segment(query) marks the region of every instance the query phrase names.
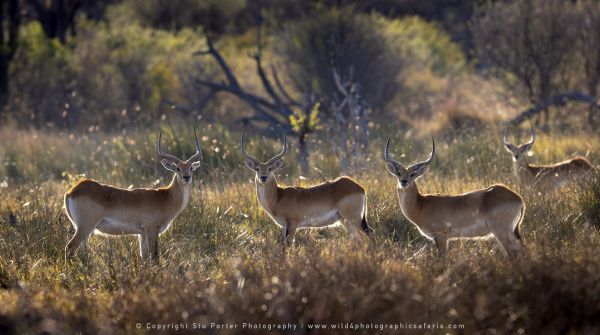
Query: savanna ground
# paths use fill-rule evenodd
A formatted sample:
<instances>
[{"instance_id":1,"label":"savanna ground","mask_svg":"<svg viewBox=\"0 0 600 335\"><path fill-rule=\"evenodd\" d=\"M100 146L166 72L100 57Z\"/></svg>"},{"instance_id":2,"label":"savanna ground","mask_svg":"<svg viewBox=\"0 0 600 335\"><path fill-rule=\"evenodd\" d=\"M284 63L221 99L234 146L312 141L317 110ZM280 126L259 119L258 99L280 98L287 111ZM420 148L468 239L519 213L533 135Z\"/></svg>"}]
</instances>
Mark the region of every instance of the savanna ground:
<instances>
[{"instance_id":1,"label":"savanna ground","mask_svg":"<svg viewBox=\"0 0 600 335\"><path fill-rule=\"evenodd\" d=\"M160 240L160 264L140 260L137 238L90 238L88 257L64 260L64 246L74 231L64 212L62 195L81 174L122 187L147 187L166 184L171 178L155 159L156 130L131 132L122 135L80 134L3 129L0 133L0 154L4 159L0 181L0 333L109 334L163 333L146 327L159 324L188 324L189 329L166 329L166 333L197 333L192 324L208 324L207 333L247 333L242 324L294 324L298 333L313 333L309 325L345 323L375 327L386 325L405 327L426 323L444 329L385 329L385 333L599 333L600 275L598 212L600 197L598 180L545 197L520 189L528 206L520 230L528 252L518 259L508 259L493 240L451 242L447 261L439 260L434 249L401 214L395 190L396 182L387 172L381 158L384 138L390 131L394 137L393 154L405 164L426 158L430 143L427 138L380 128L373 131L370 154L365 170L351 175L368 189L368 222L376 231L373 245L350 241L342 227L323 230L298 232L295 247L283 258L278 243L279 231L257 203L252 173L243 166L238 142L240 134L211 126L200 130L204 154L203 168L196 172L190 203ZM516 190L509 154L501 147L501 124L494 124L473 130L436 135L438 153L432 167L418 182L422 192L459 193L495 183L505 183ZM552 162L574 154L585 155L597 165L600 140L597 136L579 129L538 134L533 161ZM315 170L310 178L300 178L294 150L289 154L277 180L286 185L310 185L340 174L332 154L319 148L311 157ZM193 152L192 133L188 126L164 127L163 145L169 151L182 156ZM280 144L257 137L250 140L248 150L263 158L280 150ZM210 323L238 324L238 329L210 329ZM284 333L289 331L261 329L254 332ZM376 333L380 329L358 329L358 333ZM357 333L351 328L337 332Z\"/></svg>"}]
</instances>

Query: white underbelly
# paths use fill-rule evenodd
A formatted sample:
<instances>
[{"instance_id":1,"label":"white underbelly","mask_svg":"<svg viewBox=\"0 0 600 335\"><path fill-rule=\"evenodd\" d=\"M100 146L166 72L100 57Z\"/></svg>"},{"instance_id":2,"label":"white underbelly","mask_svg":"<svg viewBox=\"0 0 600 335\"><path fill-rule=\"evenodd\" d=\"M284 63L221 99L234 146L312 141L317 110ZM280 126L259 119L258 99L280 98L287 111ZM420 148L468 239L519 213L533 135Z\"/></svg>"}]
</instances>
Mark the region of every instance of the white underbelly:
<instances>
[{"instance_id":1,"label":"white underbelly","mask_svg":"<svg viewBox=\"0 0 600 335\"><path fill-rule=\"evenodd\" d=\"M461 226L453 226L449 230L449 234L448 234L450 238L480 238L487 237L491 233L487 225L485 220L474 220L472 224Z\"/></svg>"},{"instance_id":2,"label":"white underbelly","mask_svg":"<svg viewBox=\"0 0 600 335\"><path fill-rule=\"evenodd\" d=\"M128 223L112 218L103 218L98 224L95 229L95 233L107 234L112 235L137 234L143 233L141 227L135 224Z\"/></svg>"},{"instance_id":3,"label":"white underbelly","mask_svg":"<svg viewBox=\"0 0 600 335\"><path fill-rule=\"evenodd\" d=\"M325 212L306 215L301 221L298 228L322 227L334 224L338 222L341 218L337 210L333 210L331 211Z\"/></svg>"}]
</instances>

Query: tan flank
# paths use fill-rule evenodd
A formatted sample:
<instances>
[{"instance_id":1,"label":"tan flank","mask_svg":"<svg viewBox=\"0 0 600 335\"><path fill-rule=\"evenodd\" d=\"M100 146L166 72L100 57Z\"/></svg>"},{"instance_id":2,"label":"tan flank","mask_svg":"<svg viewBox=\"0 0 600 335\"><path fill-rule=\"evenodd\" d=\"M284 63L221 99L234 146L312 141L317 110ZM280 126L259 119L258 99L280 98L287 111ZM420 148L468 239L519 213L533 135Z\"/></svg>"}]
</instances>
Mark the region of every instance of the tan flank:
<instances>
[{"instance_id":1,"label":"tan flank","mask_svg":"<svg viewBox=\"0 0 600 335\"><path fill-rule=\"evenodd\" d=\"M592 166L588 160L582 157L577 157L554 164L548 165L534 165L528 163L527 154L531 149L534 143L535 137L535 132L532 124L531 127L531 138L529 142L516 146L508 142L508 126L505 130L503 141L506 150L513 155L513 171L520 185L528 187L532 187L536 190L547 192L552 192L577 180L585 176L588 172L592 170Z\"/></svg>"},{"instance_id":2,"label":"tan flank","mask_svg":"<svg viewBox=\"0 0 600 335\"><path fill-rule=\"evenodd\" d=\"M302 228L310 228L325 227L340 222L355 236L361 231L368 235L370 229L366 220L366 194L364 188L349 177L342 177L314 186L306 188L300 187L283 187L279 186L273 173L283 165L283 161L286 151L286 139L281 153L264 163L247 154L244 148L244 134L242 134L241 149L245 156L244 163L251 170L255 172L255 178L257 197L260 204L274 222L282 228L281 242L284 250L288 246L292 245L296 230Z\"/></svg>"},{"instance_id":3,"label":"tan flank","mask_svg":"<svg viewBox=\"0 0 600 335\"><path fill-rule=\"evenodd\" d=\"M187 205L189 200L192 178L192 172L200 166L201 149L194 129L196 153L185 162L176 157L162 152L160 133L157 145L158 155L163 166L174 174L172 180L168 186L156 189L135 189L129 190L99 183L94 180L86 179L79 182L68 191L64 197L65 208L68 216L77 231L65 248L66 257L73 256L78 248L82 246L85 253L86 242L93 232L110 235L125 235L132 234L139 235L141 257L158 259L158 236L169 228L170 224Z\"/></svg>"},{"instance_id":4,"label":"tan flank","mask_svg":"<svg viewBox=\"0 0 600 335\"><path fill-rule=\"evenodd\" d=\"M406 218L415 225L422 235L434 241L441 255L445 256L448 240L463 238L471 239L478 238L494 237L507 253L513 254L519 252L522 248L518 228L524 214L525 206L523 199L516 193L503 185L494 185L489 187L458 195L425 195L420 193L416 184L416 180L425 173L429 164L434 160L436 144L432 143L432 150L428 160L406 167L389 157L389 145L390 139L388 138L384 153L388 171L398 180L398 193L401 209Z\"/></svg>"}]
</instances>

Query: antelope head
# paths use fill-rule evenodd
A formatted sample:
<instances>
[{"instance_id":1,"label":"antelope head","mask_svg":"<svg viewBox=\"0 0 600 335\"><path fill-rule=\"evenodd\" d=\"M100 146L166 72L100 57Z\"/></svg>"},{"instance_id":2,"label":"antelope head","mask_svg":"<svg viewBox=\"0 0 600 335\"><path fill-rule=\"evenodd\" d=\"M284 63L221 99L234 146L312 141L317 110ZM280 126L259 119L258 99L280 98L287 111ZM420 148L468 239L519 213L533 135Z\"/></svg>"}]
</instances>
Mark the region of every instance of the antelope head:
<instances>
[{"instance_id":1,"label":"antelope head","mask_svg":"<svg viewBox=\"0 0 600 335\"><path fill-rule=\"evenodd\" d=\"M244 156L244 163L246 167L256 173L256 180L262 184L266 184L272 177L273 172L278 169L282 167L287 145L287 140L284 135L283 147L282 151L278 154L273 157L266 162L261 162L257 159L250 155L246 153L244 146L244 138L245 132L243 132L241 140L241 149Z\"/></svg>"},{"instance_id":2,"label":"antelope head","mask_svg":"<svg viewBox=\"0 0 600 335\"><path fill-rule=\"evenodd\" d=\"M157 152L163 166L168 170L176 174L178 182L182 185L189 185L192 180L192 172L200 167L200 159L202 158L200 145L198 140L195 125L194 127L194 132L196 153L188 159L184 161L168 153L164 153L161 147L161 142L162 132L159 133L159 137L157 143Z\"/></svg>"},{"instance_id":3,"label":"antelope head","mask_svg":"<svg viewBox=\"0 0 600 335\"><path fill-rule=\"evenodd\" d=\"M389 157L389 150L390 138L388 137L384 153L384 157L388 171L395 177L398 178L400 189L404 190L409 188L416 180L426 172L428 166L433 161L435 154L435 143L432 137L432 147L430 157L426 160L412 165L406 168L401 163Z\"/></svg>"},{"instance_id":4,"label":"antelope head","mask_svg":"<svg viewBox=\"0 0 600 335\"><path fill-rule=\"evenodd\" d=\"M535 137L535 132L533 126L530 121L530 140L526 143L516 146L508 142L508 138L509 126L506 127L503 138L503 143L507 151L513 155L513 159L517 162L520 158L524 157L527 152L530 151L534 143Z\"/></svg>"}]
</instances>

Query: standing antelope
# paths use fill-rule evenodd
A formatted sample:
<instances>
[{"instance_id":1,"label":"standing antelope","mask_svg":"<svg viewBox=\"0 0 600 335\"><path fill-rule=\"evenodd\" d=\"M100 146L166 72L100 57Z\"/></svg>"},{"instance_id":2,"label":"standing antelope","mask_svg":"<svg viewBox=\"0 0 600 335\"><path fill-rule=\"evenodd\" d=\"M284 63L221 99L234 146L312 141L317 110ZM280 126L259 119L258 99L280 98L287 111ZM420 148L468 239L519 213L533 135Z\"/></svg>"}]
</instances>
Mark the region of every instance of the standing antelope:
<instances>
[{"instance_id":1,"label":"standing antelope","mask_svg":"<svg viewBox=\"0 0 600 335\"><path fill-rule=\"evenodd\" d=\"M527 158L527 152L531 150L535 139L535 132L532 124L530 126L530 141L520 145L518 147L508 142L508 137L509 127L507 126L504 133L503 140L504 145L507 151L513 155L513 169L519 183L524 186L532 186L538 189L549 191L554 191L580 178L592 169L592 166L588 160L582 157L576 157L565 161L550 165L537 165L529 164Z\"/></svg>"},{"instance_id":2,"label":"standing antelope","mask_svg":"<svg viewBox=\"0 0 600 335\"><path fill-rule=\"evenodd\" d=\"M430 156L427 160L407 167L389 157L389 136L384 153L384 157L388 170L398 181L398 193L401 209L405 217L414 224L422 235L434 241L441 256L445 256L448 240L462 238L480 238L492 236L497 240L506 252L512 254L522 250L518 227L524 215L525 205L522 198L517 194L503 185L493 185L487 188L458 195L422 195L419 191L415 181L425 173L429 164L433 161L435 153L435 145L432 138L432 148Z\"/></svg>"},{"instance_id":3,"label":"standing antelope","mask_svg":"<svg viewBox=\"0 0 600 335\"><path fill-rule=\"evenodd\" d=\"M366 220L366 196L364 188L353 180L347 177L342 177L314 186L306 188L298 187L279 187L273 173L282 167L288 141L284 140L282 152L263 163L246 153L244 146L244 132L241 139L241 150L245 157L244 162L247 168L255 172L255 180L257 197L260 204L275 223L282 228L281 242L284 250L293 243L296 230L300 228L306 228L325 227L343 221L344 227L356 237L357 230L361 230L368 236L370 229Z\"/></svg>"},{"instance_id":4,"label":"standing antelope","mask_svg":"<svg viewBox=\"0 0 600 335\"><path fill-rule=\"evenodd\" d=\"M141 257L147 258L151 256L154 260L158 259L158 236L169 228L170 224L187 205L189 200L192 178L192 172L200 166L201 150L194 126L196 153L187 160L183 161L172 155L163 153L161 146L161 132L157 143L157 152L163 166L174 174L172 180L168 186L156 189L137 189L127 190L108 185L102 184L94 180L84 179L71 188L64 196L66 213L76 230L75 234L64 249L66 257L73 256L78 248L83 245L84 254L89 236L94 232L112 235L121 235L134 234L139 235Z\"/></svg>"}]
</instances>

